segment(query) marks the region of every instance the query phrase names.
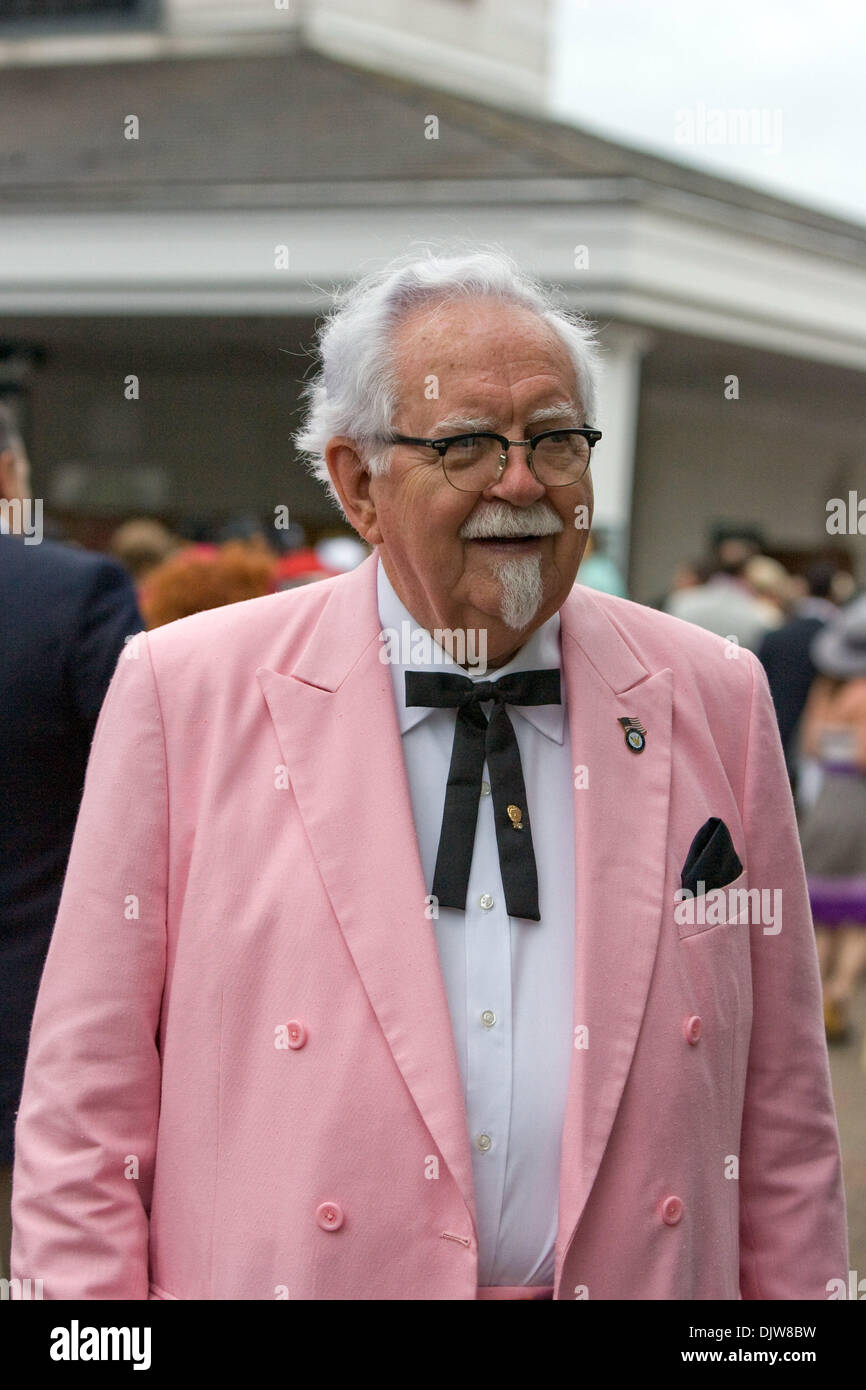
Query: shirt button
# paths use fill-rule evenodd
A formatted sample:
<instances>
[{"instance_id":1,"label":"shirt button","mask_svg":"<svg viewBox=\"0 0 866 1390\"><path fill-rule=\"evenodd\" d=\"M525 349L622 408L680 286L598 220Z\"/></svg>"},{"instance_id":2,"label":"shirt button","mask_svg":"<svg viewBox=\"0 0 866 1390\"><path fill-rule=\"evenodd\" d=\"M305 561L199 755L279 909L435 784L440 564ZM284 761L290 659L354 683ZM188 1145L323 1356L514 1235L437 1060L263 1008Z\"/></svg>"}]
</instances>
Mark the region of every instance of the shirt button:
<instances>
[{"instance_id":1,"label":"shirt button","mask_svg":"<svg viewBox=\"0 0 866 1390\"><path fill-rule=\"evenodd\" d=\"M477 1147L480 1151L485 1152L489 1150L492 1145L492 1141L489 1135L484 1132L477 1137L476 1142Z\"/></svg>"},{"instance_id":2,"label":"shirt button","mask_svg":"<svg viewBox=\"0 0 866 1390\"><path fill-rule=\"evenodd\" d=\"M485 1027L490 1028L495 1025L496 1018L495 1013L491 1010L484 1010L481 1015L481 1020Z\"/></svg>"},{"instance_id":3,"label":"shirt button","mask_svg":"<svg viewBox=\"0 0 866 1390\"><path fill-rule=\"evenodd\" d=\"M307 1039L307 1031L303 1023L296 1020L292 1020L287 1024L288 1040L288 1044L290 1048L297 1049L303 1047Z\"/></svg>"},{"instance_id":4,"label":"shirt button","mask_svg":"<svg viewBox=\"0 0 866 1390\"><path fill-rule=\"evenodd\" d=\"M489 782L485 781L482 781L481 786L481 796L489 796L491 792L491 788Z\"/></svg>"},{"instance_id":5,"label":"shirt button","mask_svg":"<svg viewBox=\"0 0 866 1390\"><path fill-rule=\"evenodd\" d=\"M698 1016L692 1016L687 1019L684 1026L684 1033L687 1040L690 1044L696 1044L699 1040L702 1034L702 1019Z\"/></svg>"},{"instance_id":6,"label":"shirt button","mask_svg":"<svg viewBox=\"0 0 866 1390\"><path fill-rule=\"evenodd\" d=\"M343 1213L341 1207L335 1202L324 1202L317 1208L316 1217L318 1223L324 1230L337 1230L343 1223Z\"/></svg>"},{"instance_id":7,"label":"shirt button","mask_svg":"<svg viewBox=\"0 0 866 1390\"><path fill-rule=\"evenodd\" d=\"M479 906L485 910L490 910L494 903L493 896L488 893L484 893L479 899Z\"/></svg>"},{"instance_id":8,"label":"shirt button","mask_svg":"<svg viewBox=\"0 0 866 1390\"><path fill-rule=\"evenodd\" d=\"M681 1220L683 1213L683 1201L677 1196L670 1196L662 1202L661 1213L662 1219L664 1223L671 1226L675 1225Z\"/></svg>"}]
</instances>

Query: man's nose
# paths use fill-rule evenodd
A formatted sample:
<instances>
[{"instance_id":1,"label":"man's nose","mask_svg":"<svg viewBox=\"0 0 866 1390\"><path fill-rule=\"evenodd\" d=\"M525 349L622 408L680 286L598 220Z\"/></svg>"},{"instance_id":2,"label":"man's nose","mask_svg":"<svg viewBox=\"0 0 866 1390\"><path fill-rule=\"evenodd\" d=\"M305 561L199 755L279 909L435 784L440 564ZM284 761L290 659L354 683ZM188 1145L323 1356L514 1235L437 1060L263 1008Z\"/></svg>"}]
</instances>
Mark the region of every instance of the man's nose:
<instances>
[{"instance_id":1,"label":"man's nose","mask_svg":"<svg viewBox=\"0 0 866 1390\"><path fill-rule=\"evenodd\" d=\"M518 444L509 446L506 465L499 479L484 491L484 497L504 499L517 506L525 506L539 500L545 493L545 488L532 471L528 463L529 445Z\"/></svg>"}]
</instances>

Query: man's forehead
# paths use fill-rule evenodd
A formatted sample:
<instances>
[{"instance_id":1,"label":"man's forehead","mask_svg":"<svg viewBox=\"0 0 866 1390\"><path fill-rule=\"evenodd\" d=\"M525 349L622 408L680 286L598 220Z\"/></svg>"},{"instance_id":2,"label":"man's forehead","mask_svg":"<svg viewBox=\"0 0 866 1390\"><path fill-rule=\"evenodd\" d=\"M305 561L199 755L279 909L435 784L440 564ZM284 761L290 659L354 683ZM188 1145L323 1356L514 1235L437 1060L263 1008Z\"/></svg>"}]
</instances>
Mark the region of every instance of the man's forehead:
<instances>
[{"instance_id":1,"label":"man's forehead","mask_svg":"<svg viewBox=\"0 0 866 1390\"><path fill-rule=\"evenodd\" d=\"M418 307L400 326L397 358L400 404L422 407L425 418L451 420L460 428L489 423L516 404L543 413L559 403L579 409L574 364L564 343L554 329L530 309L497 301L477 300Z\"/></svg>"}]
</instances>

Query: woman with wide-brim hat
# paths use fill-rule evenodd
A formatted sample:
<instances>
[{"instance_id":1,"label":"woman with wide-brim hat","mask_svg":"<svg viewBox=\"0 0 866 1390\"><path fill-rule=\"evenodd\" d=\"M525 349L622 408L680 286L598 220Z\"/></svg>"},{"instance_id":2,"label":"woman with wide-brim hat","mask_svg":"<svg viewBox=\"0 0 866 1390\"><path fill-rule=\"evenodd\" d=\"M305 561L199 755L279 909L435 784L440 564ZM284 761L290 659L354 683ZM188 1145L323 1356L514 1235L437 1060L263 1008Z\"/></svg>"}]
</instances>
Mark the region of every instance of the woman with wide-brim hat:
<instances>
[{"instance_id":1,"label":"woman with wide-brim hat","mask_svg":"<svg viewBox=\"0 0 866 1390\"><path fill-rule=\"evenodd\" d=\"M802 844L824 987L825 1025L829 1042L842 1042L849 1037L848 1011L853 994L866 963L866 594L851 601L813 641L810 654L818 672L808 699L801 726L801 747L805 755L819 759L824 774L821 789L801 828Z\"/></svg>"}]
</instances>

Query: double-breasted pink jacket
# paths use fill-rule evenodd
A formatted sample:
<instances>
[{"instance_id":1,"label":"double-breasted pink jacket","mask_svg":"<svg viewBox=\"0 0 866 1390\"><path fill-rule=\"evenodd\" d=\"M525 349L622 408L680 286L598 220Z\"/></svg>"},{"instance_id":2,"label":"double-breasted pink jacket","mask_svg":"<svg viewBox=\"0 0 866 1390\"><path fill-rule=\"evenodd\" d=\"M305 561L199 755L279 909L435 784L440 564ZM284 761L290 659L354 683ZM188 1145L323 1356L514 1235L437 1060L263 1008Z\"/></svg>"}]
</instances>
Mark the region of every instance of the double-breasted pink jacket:
<instances>
[{"instance_id":1,"label":"double-breasted pink jacket","mask_svg":"<svg viewBox=\"0 0 866 1390\"><path fill-rule=\"evenodd\" d=\"M96 730L65 886L37 1004L15 1141L13 1277L42 1279L45 1299L475 1299L478 1257L470 1153L458 1064L417 845L388 668L383 662L373 556L348 576L189 617L131 641L120 658ZM576 586L561 609L562 662L575 773L575 909L574 1046L562 1137L555 1299L824 1299L830 1279L848 1280L844 1201L812 925L790 793L766 679L752 654L660 612ZM699 831L718 820L738 860L711 853L690 901L681 897L684 868ZM647 733L642 752L627 747L621 718L637 718Z\"/></svg>"}]
</instances>

